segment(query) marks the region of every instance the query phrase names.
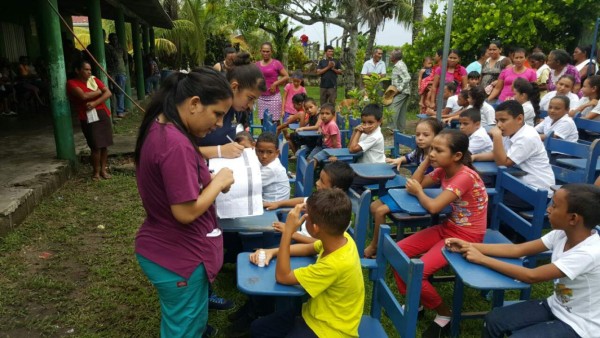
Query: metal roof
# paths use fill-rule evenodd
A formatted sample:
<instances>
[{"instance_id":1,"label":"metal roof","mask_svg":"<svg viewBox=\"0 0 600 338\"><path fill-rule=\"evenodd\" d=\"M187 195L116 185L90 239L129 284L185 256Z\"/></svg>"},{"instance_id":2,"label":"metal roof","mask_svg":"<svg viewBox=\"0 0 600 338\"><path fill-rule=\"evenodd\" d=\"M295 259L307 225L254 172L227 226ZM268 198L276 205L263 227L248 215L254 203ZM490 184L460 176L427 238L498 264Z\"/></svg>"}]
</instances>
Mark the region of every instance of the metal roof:
<instances>
[{"instance_id":1,"label":"metal roof","mask_svg":"<svg viewBox=\"0 0 600 338\"><path fill-rule=\"evenodd\" d=\"M123 6L126 21L130 22L136 20L140 21L154 27L169 28L173 28L173 23L158 0L100 0L102 18L113 20L117 19L117 12L115 7L119 6ZM87 8L87 1L77 0L59 0L58 3L61 13L72 15L80 15L87 16L89 12Z\"/></svg>"}]
</instances>

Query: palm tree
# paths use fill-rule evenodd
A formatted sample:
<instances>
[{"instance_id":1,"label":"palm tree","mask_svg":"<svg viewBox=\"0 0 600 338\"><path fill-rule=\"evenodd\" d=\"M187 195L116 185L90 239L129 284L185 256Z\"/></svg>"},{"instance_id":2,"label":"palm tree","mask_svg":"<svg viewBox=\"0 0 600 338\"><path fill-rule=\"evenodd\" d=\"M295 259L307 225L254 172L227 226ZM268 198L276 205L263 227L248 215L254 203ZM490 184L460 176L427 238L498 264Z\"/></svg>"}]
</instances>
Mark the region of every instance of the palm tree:
<instances>
[{"instance_id":1,"label":"palm tree","mask_svg":"<svg viewBox=\"0 0 600 338\"><path fill-rule=\"evenodd\" d=\"M369 27L369 35L366 53L367 58L371 55L376 35L378 29L385 24L385 20L390 19L394 19L408 27L411 22L413 12L413 8L410 0L359 0L358 3L360 10L362 21L367 23Z\"/></svg>"}]
</instances>

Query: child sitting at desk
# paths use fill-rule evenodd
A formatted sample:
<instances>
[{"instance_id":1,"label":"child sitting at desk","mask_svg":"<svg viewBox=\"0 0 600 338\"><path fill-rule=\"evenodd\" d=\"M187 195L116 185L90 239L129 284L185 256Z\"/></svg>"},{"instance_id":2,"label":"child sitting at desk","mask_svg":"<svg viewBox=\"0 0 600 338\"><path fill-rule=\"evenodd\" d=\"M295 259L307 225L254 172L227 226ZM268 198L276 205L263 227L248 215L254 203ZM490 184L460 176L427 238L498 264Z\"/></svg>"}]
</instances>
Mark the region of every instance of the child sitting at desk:
<instances>
[{"instance_id":1,"label":"child sitting at desk","mask_svg":"<svg viewBox=\"0 0 600 338\"><path fill-rule=\"evenodd\" d=\"M253 149L255 146L255 142L253 137L251 133L247 131L239 131L235 136L234 141L239 144L243 146L244 148L248 148Z\"/></svg>"},{"instance_id":2,"label":"child sitting at desk","mask_svg":"<svg viewBox=\"0 0 600 338\"><path fill-rule=\"evenodd\" d=\"M474 108L470 108L460 114L459 120L460 124L460 131L469 137L469 150L471 154L475 154L491 152L493 148L493 144L491 139L485 130L481 125L481 115L480 111Z\"/></svg>"},{"instance_id":3,"label":"child sitting at desk","mask_svg":"<svg viewBox=\"0 0 600 338\"><path fill-rule=\"evenodd\" d=\"M354 153L363 152L362 156L358 159L357 163L385 163L385 151L384 138L380 127L383 114L383 110L381 106L376 104L369 104L361 111L361 124L354 128L354 130L348 145L348 149L350 153Z\"/></svg>"},{"instance_id":4,"label":"child sitting at desk","mask_svg":"<svg viewBox=\"0 0 600 338\"><path fill-rule=\"evenodd\" d=\"M576 80L572 75L567 74L560 77L556 85L556 90L549 92L541 98L540 105L540 109L546 111L548 110L550 100L556 96L560 96L561 95L566 96L570 99L569 106L569 110L577 108L579 104L579 97L575 94L571 92L575 84Z\"/></svg>"},{"instance_id":5,"label":"child sitting at desk","mask_svg":"<svg viewBox=\"0 0 600 338\"><path fill-rule=\"evenodd\" d=\"M304 118L299 127L290 136L290 148L293 152L295 154L302 145L306 145L309 151L322 143L322 138L307 138L300 136L296 132L314 130L318 130L321 123L319 116L319 110L317 105L315 99L309 97L304 100Z\"/></svg>"},{"instance_id":6,"label":"child sitting at desk","mask_svg":"<svg viewBox=\"0 0 600 338\"><path fill-rule=\"evenodd\" d=\"M423 333L422 337L439 337L448 332L451 312L428 279L434 273L448 264L441 251L447 238L457 237L474 242L482 242L486 230L488 197L484 184L472 165L468 137L458 130L446 129L434 138L429 155L414 173L413 178L407 180L406 187L407 192L416 196L420 204L431 214L437 214L450 205L452 210L446 221L441 224L426 228L398 242L400 249L410 258L420 255L424 265L420 302L425 308L434 310L437 314L434 320ZM422 189L436 184L441 184L442 192L435 198L428 197ZM405 295L407 285L395 274L396 281L400 292ZM424 174L430 163L436 168L429 175Z\"/></svg>"},{"instance_id":7,"label":"child sitting at desk","mask_svg":"<svg viewBox=\"0 0 600 338\"><path fill-rule=\"evenodd\" d=\"M531 284L541 282L554 281L554 293L545 300L530 300L507 306L493 309L485 318L484 337L503 337L507 335L514 337L597 337L600 331L600 309L597 305L600 301L600 238L594 228L600 221L600 188L584 184L566 184L554 194L552 205L548 206L548 217L553 230L540 239L520 244L489 244L473 243L460 239L452 238L446 240L446 248L451 251L461 253L470 262L483 265L510 277ZM542 253L548 250L552 251L551 263L533 268L528 268L499 261L489 256L518 258Z\"/></svg>"},{"instance_id":8,"label":"child sitting at desk","mask_svg":"<svg viewBox=\"0 0 600 338\"><path fill-rule=\"evenodd\" d=\"M497 165L511 167L517 165L526 174L519 177L522 182L537 189L547 190L551 198L550 186L555 184L555 178L544 146L535 128L524 123L524 111L522 105L514 100L509 100L500 104L496 109L496 116L497 126L489 131L493 140L493 152L473 155L473 161L495 161ZM505 195L505 203L512 209L516 211L530 210L530 205L508 191Z\"/></svg>"},{"instance_id":9,"label":"child sitting at desk","mask_svg":"<svg viewBox=\"0 0 600 338\"><path fill-rule=\"evenodd\" d=\"M295 113L290 115L282 124L277 127L276 133L277 137L282 131L288 143L290 140L288 133L288 129L290 124L297 123L302 128L305 124L304 107L304 103L308 96L304 93L300 93L294 95L291 99L292 103ZM292 149L294 152L295 154L295 149Z\"/></svg>"},{"instance_id":10,"label":"child sitting at desk","mask_svg":"<svg viewBox=\"0 0 600 338\"><path fill-rule=\"evenodd\" d=\"M262 196L264 201L269 202L285 200L289 199L290 193L290 185L286 170L281 163L279 159L279 155L278 140L274 133L270 132L264 132L257 138L255 151L261 165L262 189Z\"/></svg>"},{"instance_id":11,"label":"child sitting at desk","mask_svg":"<svg viewBox=\"0 0 600 338\"><path fill-rule=\"evenodd\" d=\"M318 145L311 150L307 158L309 161L314 159L317 162L321 162L329 157L327 153L322 150L325 148L341 148L341 134L336 122L335 106L329 102L322 105L320 110L321 122L317 129L322 136L322 146Z\"/></svg>"},{"instance_id":12,"label":"child sitting at desk","mask_svg":"<svg viewBox=\"0 0 600 338\"><path fill-rule=\"evenodd\" d=\"M340 161L335 161L324 166L320 173L319 179L316 183L316 189L318 190L332 188L338 188L347 193L353 181L354 173L351 167L347 163ZM262 205L268 210L273 210L285 207L294 207L299 204L306 203L307 198L303 197L299 197L291 199L274 202L266 202ZM304 222L298 231L292 235L292 239L299 243L312 243L316 241L309 233L306 228L306 224ZM277 232L283 232L284 224L280 222L275 222L273 226Z\"/></svg>"},{"instance_id":13,"label":"child sitting at desk","mask_svg":"<svg viewBox=\"0 0 600 338\"><path fill-rule=\"evenodd\" d=\"M276 281L281 284L302 286L311 297L302 307L301 317L294 306L255 320L251 327L252 337L358 337L358 329L363 312L365 291L360 259L353 238L345 231L350 220L352 208L350 198L341 189L322 189L313 193L304 204L297 205L288 215L279 248L267 249L265 264L269 264L272 258L277 257L276 268ZM318 239L315 243L291 245L292 236L300 224L305 221L310 235ZM315 264L291 270L290 256L313 256L318 255ZM258 264L258 251L249 256L252 263ZM306 208L306 215L300 216L302 210Z\"/></svg>"},{"instance_id":14,"label":"child sitting at desk","mask_svg":"<svg viewBox=\"0 0 600 338\"><path fill-rule=\"evenodd\" d=\"M542 142L550 132L554 132L554 136L571 142L577 142L579 136L577 128L573 120L569 115L569 103L570 101L568 97L560 95L552 98L549 103L548 112L548 116L544 118L544 120L535 127L536 130L540 135Z\"/></svg>"}]
</instances>

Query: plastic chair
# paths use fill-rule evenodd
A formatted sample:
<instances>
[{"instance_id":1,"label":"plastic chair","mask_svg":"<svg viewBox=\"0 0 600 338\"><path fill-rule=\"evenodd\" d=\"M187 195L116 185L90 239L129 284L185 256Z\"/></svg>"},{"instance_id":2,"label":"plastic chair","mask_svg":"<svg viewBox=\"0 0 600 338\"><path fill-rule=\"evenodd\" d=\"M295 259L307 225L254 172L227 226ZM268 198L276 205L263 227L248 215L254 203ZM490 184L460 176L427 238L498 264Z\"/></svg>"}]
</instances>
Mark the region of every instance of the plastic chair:
<instances>
[{"instance_id":1,"label":"plastic chair","mask_svg":"<svg viewBox=\"0 0 600 338\"><path fill-rule=\"evenodd\" d=\"M314 170L315 170L313 161L307 161L306 156L306 148L300 149L297 154L297 159L296 176L294 180L290 179L290 183L295 183L295 192L294 197L308 197L312 192L314 184Z\"/></svg>"},{"instance_id":2,"label":"plastic chair","mask_svg":"<svg viewBox=\"0 0 600 338\"><path fill-rule=\"evenodd\" d=\"M424 264L420 259L410 259L400 249L390 235L390 228L383 225L380 230L378 255L376 259L377 267L371 274L373 285L371 310L370 315L363 315L359 327L359 337L388 337L381 323L382 308L390 319L400 337L416 337L416 330L419 302ZM400 304L386 283L386 270L388 263L393 268L407 285L407 289L404 307Z\"/></svg>"},{"instance_id":3,"label":"plastic chair","mask_svg":"<svg viewBox=\"0 0 600 338\"><path fill-rule=\"evenodd\" d=\"M254 110L251 110L249 118L250 120L250 132L253 136L254 134L254 130L263 130L263 125L261 124L253 124L254 122ZM265 109L263 116L263 122L266 117L270 116L268 110L269 109ZM271 118L267 119L270 120L270 119Z\"/></svg>"},{"instance_id":4,"label":"plastic chair","mask_svg":"<svg viewBox=\"0 0 600 338\"><path fill-rule=\"evenodd\" d=\"M574 121L579 132L579 138L580 138L578 142L583 143L587 143L587 144L591 143L590 139L594 140L600 137L600 122L598 121L583 119L579 117L575 117Z\"/></svg>"},{"instance_id":5,"label":"plastic chair","mask_svg":"<svg viewBox=\"0 0 600 338\"><path fill-rule=\"evenodd\" d=\"M596 176L596 169L600 153L599 139L590 144L586 144L566 141L552 137L553 131L545 139L544 143L549 159L554 152L586 160L585 168L578 168L561 165L559 162L551 164L556 180L556 181L564 184L569 183L584 183L593 184Z\"/></svg>"},{"instance_id":6,"label":"plastic chair","mask_svg":"<svg viewBox=\"0 0 600 338\"><path fill-rule=\"evenodd\" d=\"M289 163L289 145L287 141L285 140L280 140L279 143L279 153L280 151L279 158L281 163L286 170L286 172L288 171Z\"/></svg>"},{"instance_id":7,"label":"plastic chair","mask_svg":"<svg viewBox=\"0 0 600 338\"><path fill-rule=\"evenodd\" d=\"M375 260L371 259L363 258L362 254L364 251L370 218L370 214L371 192L368 190L363 191L361 195L352 189L349 189L348 195L352 203L352 209L354 216L354 221L348 229L348 231L353 237L357 247L357 250L361 259L361 265L365 268L372 269L376 267Z\"/></svg>"}]
</instances>

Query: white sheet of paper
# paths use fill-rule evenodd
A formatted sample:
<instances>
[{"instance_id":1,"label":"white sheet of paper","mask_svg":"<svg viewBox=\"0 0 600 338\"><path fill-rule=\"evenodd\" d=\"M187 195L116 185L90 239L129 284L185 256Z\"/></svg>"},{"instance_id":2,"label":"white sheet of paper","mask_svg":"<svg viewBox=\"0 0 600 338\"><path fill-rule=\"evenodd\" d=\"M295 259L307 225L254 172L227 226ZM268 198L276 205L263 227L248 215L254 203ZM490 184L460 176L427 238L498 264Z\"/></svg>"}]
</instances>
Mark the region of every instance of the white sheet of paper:
<instances>
[{"instance_id":1,"label":"white sheet of paper","mask_svg":"<svg viewBox=\"0 0 600 338\"><path fill-rule=\"evenodd\" d=\"M236 218L249 216L262 215L264 211L262 204L262 183L260 167L260 163L253 149L245 149L241 156L235 159L215 158L209 160L209 168L216 173L221 169L226 167L233 170L234 183L228 193L219 193L216 200L217 216L220 218Z\"/></svg>"},{"instance_id":2,"label":"white sheet of paper","mask_svg":"<svg viewBox=\"0 0 600 338\"><path fill-rule=\"evenodd\" d=\"M99 117L95 108L92 109L87 111L87 123L91 123L99 121Z\"/></svg>"}]
</instances>

